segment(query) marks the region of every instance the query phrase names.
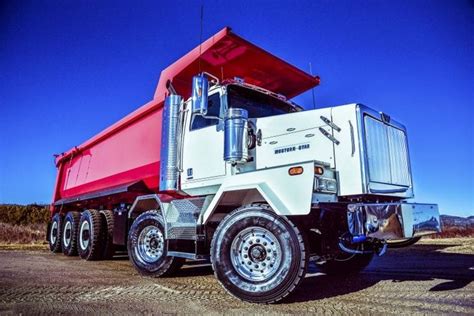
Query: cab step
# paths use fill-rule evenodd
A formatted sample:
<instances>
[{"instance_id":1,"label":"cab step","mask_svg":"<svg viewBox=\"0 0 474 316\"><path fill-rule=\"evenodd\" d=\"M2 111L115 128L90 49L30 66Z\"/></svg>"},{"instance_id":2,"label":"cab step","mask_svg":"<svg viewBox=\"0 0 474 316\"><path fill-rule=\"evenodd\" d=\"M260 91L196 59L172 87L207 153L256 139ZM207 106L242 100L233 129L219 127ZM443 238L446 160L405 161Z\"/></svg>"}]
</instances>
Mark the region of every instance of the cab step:
<instances>
[{"instance_id":1,"label":"cab step","mask_svg":"<svg viewBox=\"0 0 474 316\"><path fill-rule=\"evenodd\" d=\"M207 255L203 255L192 253L186 252L172 251L168 251L168 256L184 258L192 260L209 260L211 256Z\"/></svg>"}]
</instances>

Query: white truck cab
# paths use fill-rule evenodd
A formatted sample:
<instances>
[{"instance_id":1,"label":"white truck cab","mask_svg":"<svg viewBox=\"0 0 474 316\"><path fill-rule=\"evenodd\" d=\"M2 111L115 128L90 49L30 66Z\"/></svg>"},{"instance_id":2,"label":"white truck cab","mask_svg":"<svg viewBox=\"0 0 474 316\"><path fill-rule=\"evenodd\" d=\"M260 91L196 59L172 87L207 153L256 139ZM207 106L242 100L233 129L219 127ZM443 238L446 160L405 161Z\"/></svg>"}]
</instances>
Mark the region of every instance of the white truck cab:
<instances>
[{"instance_id":1,"label":"white truck cab","mask_svg":"<svg viewBox=\"0 0 474 316\"><path fill-rule=\"evenodd\" d=\"M360 270L369 264L374 255L382 256L390 246L410 245L424 235L436 233L441 229L437 205L408 203L413 196L413 185L405 127L387 115L357 103L305 111L279 94L236 80L221 82L213 76L205 73L193 78L193 95L184 102L171 85L163 116L160 189L180 195L177 199L162 201L158 195L139 197L130 211L144 209L153 199L160 210L162 238L167 243L159 258L165 258L160 266L142 264L138 249L143 246L133 242L128 245L138 271L160 274L165 273L177 258L210 259L219 281L230 293L243 300L268 303L278 301L290 293L302 279L309 260L315 261L325 273L346 273ZM150 219L146 212L137 218L131 228L131 235L140 235L140 223ZM212 80L210 89L208 77Z\"/></svg>"},{"instance_id":2,"label":"white truck cab","mask_svg":"<svg viewBox=\"0 0 474 316\"><path fill-rule=\"evenodd\" d=\"M364 198L368 201L409 199L413 197L413 190L407 140L405 127L385 114L377 112L361 104L350 104L334 107L306 111L279 95L239 81L215 84L209 91L206 115L192 111L192 98L182 104L183 121L180 163L180 190L190 196L216 194L220 189L224 194L226 185L234 189L253 186L259 192L258 200L283 186L279 197L286 199L286 195L295 196L286 183L295 181L294 188L301 196L297 199L288 198L288 202L279 207L272 201L282 215L305 215L309 213L312 204L324 202L353 201ZM246 111L246 123L241 140L247 142L244 146L247 152L245 158L238 161L224 161L225 116L232 108ZM305 170L296 176L283 172L282 179L276 176L281 168L287 170L289 166L309 163L321 169L324 174L311 176L311 191L304 180ZM240 184L240 178L251 177L254 185L245 180ZM208 221L209 217L204 211L202 218ZM270 182L259 178L267 176L271 178ZM305 174L313 173L313 166Z\"/></svg>"}]
</instances>

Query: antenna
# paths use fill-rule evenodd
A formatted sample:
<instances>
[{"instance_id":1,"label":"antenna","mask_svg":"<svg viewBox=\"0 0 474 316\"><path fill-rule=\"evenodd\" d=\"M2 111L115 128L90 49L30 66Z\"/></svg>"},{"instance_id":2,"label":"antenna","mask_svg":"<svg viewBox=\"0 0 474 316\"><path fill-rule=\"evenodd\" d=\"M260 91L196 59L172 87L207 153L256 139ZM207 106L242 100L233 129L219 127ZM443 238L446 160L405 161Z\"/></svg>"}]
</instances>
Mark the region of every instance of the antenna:
<instances>
[{"instance_id":1,"label":"antenna","mask_svg":"<svg viewBox=\"0 0 474 316\"><path fill-rule=\"evenodd\" d=\"M199 54L198 63L199 73L201 73L201 64L202 46L202 42L203 24L203 8L204 8L203 4L201 4L200 13L200 36L199 43L200 41L199 50Z\"/></svg>"},{"instance_id":2,"label":"antenna","mask_svg":"<svg viewBox=\"0 0 474 316\"><path fill-rule=\"evenodd\" d=\"M313 109L316 109L315 98L314 87L311 89L312 93ZM309 62L310 73L312 77L313 76L312 69L312 64L313 63Z\"/></svg>"}]
</instances>

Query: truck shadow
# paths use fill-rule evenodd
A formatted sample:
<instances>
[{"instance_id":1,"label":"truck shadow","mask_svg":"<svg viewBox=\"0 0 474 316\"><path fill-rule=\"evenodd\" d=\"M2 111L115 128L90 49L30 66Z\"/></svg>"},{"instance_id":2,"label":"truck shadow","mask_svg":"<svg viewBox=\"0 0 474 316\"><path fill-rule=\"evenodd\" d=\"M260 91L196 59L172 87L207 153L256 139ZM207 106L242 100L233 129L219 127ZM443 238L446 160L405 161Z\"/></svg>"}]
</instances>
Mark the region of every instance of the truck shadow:
<instances>
[{"instance_id":1,"label":"truck shadow","mask_svg":"<svg viewBox=\"0 0 474 316\"><path fill-rule=\"evenodd\" d=\"M390 281L396 283L411 281L428 281L437 279L445 281L432 287L427 291L449 291L464 288L474 280L474 254L461 254L441 252L447 248L462 246L461 244L452 244L448 245L438 244L427 245L421 244L399 249L390 249L384 257L375 257L371 264L359 274L346 276L342 275L334 276L325 275L319 271L315 264L310 263L307 275L298 289L291 295L280 303L283 304L303 302L323 299L357 292L371 287L382 281ZM180 278L213 276L213 271L209 261L198 261L194 262L188 261L179 271L168 278ZM115 257L114 260L128 260L126 254L120 257Z\"/></svg>"},{"instance_id":2,"label":"truck shadow","mask_svg":"<svg viewBox=\"0 0 474 316\"><path fill-rule=\"evenodd\" d=\"M187 262L177 273L170 277L189 277L213 275L213 270L211 265L209 261L197 261L193 262Z\"/></svg>"},{"instance_id":3,"label":"truck shadow","mask_svg":"<svg viewBox=\"0 0 474 316\"><path fill-rule=\"evenodd\" d=\"M383 257L375 258L369 266L360 274L349 276L331 276L318 273L316 265L310 264L308 275L298 289L287 299L281 303L293 303L324 299L360 291L373 286L382 281L402 282L409 281L426 281L440 279L445 281L432 287L427 291L448 291L463 288L474 280L474 255L439 252L443 249L460 245L415 245L407 248L392 249Z\"/></svg>"}]
</instances>

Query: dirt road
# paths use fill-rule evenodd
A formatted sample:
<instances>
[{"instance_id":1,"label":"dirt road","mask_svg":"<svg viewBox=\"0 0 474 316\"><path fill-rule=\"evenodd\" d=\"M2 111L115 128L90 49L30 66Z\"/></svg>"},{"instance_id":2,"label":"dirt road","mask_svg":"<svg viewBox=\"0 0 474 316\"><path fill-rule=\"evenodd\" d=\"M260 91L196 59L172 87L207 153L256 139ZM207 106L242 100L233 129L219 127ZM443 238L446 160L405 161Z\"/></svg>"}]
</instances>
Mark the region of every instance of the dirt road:
<instances>
[{"instance_id":1,"label":"dirt road","mask_svg":"<svg viewBox=\"0 0 474 316\"><path fill-rule=\"evenodd\" d=\"M282 303L274 305L258 305L245 303L233 298L222 289L214 277L209 265L186 265L176 277L161 279L139 277L125 256L111 261L87 262L74 258L51 254L46 251L0 251L0 314L40 314L63 313L69 314L98 313L134 314L139 313L169 314L196 313L223 313L242 314L281 313L293 314L310 313L341 314L414 314L474 314L474 239L426 241L408 248L390 250L386 256L377 259L360 275L352 277L331 277L321 274L312 266L301 287L288 299Z\"/></svg>"}]
</instances>

